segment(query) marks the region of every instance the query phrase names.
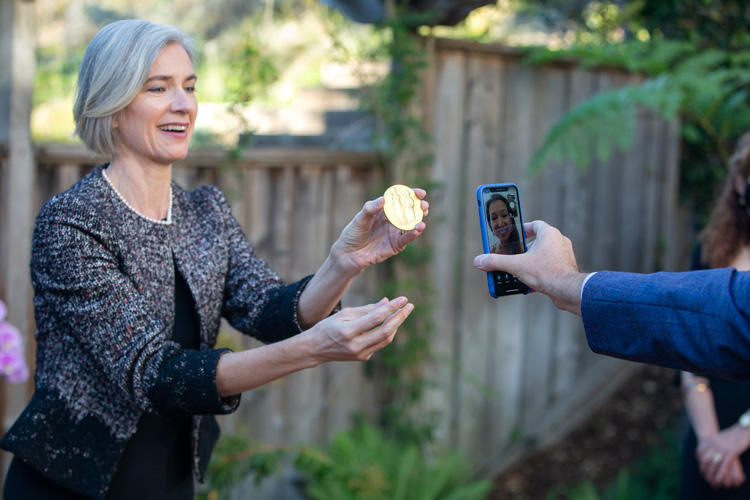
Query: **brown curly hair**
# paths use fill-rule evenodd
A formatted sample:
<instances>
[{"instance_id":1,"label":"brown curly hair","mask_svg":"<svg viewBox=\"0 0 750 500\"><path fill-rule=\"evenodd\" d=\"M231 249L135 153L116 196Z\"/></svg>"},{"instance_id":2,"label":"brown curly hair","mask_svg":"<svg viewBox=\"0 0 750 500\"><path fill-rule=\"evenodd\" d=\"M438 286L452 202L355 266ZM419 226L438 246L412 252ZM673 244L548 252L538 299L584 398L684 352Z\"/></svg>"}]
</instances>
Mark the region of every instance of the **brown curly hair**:
<instances>
[{"instance_id":1,"label":"brown curly hair","mask_svg":"<svg viewBox=\"0 0 750 500\"><path fill-rule=\"evenodd\" d=\"M745 193L738 194L735 188L736 179L739 175L744 178L750 177L750 131L741 137L732 156L729 161L729 171L721 194L711 214L708 224L699 237L702 245L701 260L712 268L728 267L730 263L737 254L741 247L750 244L750 200L745 200Z\"/></svg>"}]
</instances>

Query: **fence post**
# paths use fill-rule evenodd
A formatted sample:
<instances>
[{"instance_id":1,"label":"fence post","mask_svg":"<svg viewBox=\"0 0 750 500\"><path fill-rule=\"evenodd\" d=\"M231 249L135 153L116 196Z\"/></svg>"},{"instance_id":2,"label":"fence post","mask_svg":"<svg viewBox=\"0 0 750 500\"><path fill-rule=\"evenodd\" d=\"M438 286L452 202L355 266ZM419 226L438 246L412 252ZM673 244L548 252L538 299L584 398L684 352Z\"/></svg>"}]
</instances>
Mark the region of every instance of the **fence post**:
<instances>
[{"instance_id":1,"label":"fence post","mask_svg":"<svg viewBox=\"0 0 750 500\"><path fill-rule=\"evenodd\" d=\"M35 166L31 138L30 124L35 67L34 1L16 0L0 0L0 143L7 143L8 155L2 163L0 207L0 293L8 308L8 320L22 331L28 359L34 350L33 335L33 319L30 314L32 295L29 274L30 244L35 198L34 182ZM4 381L0 381L3 390L0 405L1 426L3 432L22 410L28 399L29 391L26 385L10 387ZM7 468L8 456L3 456L2 477Z\"/></svg>"}]
</instances>

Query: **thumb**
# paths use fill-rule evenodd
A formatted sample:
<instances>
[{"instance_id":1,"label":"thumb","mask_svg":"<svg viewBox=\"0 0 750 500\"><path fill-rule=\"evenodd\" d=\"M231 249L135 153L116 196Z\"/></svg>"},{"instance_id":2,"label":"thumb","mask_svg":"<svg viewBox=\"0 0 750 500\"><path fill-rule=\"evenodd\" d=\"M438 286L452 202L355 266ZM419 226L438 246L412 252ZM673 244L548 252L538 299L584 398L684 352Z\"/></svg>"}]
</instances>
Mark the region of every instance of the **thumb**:
<instances>
[{"instance_id":1,"label":"thumb","mask_svg":"<svg viewBox=\"0 0 750 500\"><path fill-rule=\"evenodd\" d=\"M495 271L505 271L510 272L507 265L512 261L506 255L498 254L482 254L474 258L474 266L479 270L488 272Z\"/></svg>"},{"instance_id":2,"label":"thumb","mask_svg":"<svg viewBox=\"0 0 750 500\"><path fill-rule=\"evenodd\" d=\"M382 195L374 200L371 200L365 203L362 211L364 216L371 219L377 215L383 208L385 204L385 199Z\"/></svg>"}]
</instances>

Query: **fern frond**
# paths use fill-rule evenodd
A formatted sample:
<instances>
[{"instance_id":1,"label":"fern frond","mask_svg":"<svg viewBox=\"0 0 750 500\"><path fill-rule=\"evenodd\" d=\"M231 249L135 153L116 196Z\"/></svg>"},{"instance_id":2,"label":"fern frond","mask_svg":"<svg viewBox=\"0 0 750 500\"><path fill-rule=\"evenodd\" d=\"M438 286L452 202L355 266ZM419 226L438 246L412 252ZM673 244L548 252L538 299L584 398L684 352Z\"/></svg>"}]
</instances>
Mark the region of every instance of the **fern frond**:
<instances>
[{"instance_id":1,"label":"fern frond","mask_svg":"<svg viewBox=\"0 0 750 500\"><path fill-rule=\"evenodd\" d=\"M677 115L684 99L683 90L664 74L656 78L650 79L638 86L627 86L601 93L581 103L566 115L551 129L542 145L533 156L528 171L532 175L538 172L548 163L552 161L573 164L584 170L591 161L591 150L598 160L606 161L615 149L626 150L632 142L639 107L658 112L663 119L672 121Z\"/></svg>"},{"instance_id":2,"label":"fern frond","mask_svg":"<svg viewBox=\"0 0 750 500\"><path fill-rule=\"evenodd\" d=\"M682 73L698 75L707 74L712 70L724 66L728 61L728 56L727 52L716 49L711 50L706 50L695 53L677 64L672 70L676 73Z\"/></svg>"},{"instance_id":3,"label":"fern frond","mask_svg":"<svg viewBox=\"0 0 750 500\"><path fill-rule=\"evenodd\" d=\"M621 44L595 45L575 45L567 49L551 50L545 47L528 48L522 62L529 64L544 64L564 58L568 58L578 61L582 67L589 68L605 66L613 66L622 68L632 72L640 72L650 75L658 75L668 70L682 60L693 55L697 51L696 47L689 42L680 40L665 40L645 42L637 40L630 40Z\"/></svg>"},{"instance_id":4,"label":"fern frond","mask_svg":"<svg viewBox=\"0 0 750 500\"><path fill-rule=\"evenodd\" d=\"M730 62L733 66L744 66L746 67L750 66L750 51L744 51L740 52L734 53L729 54L729 58Z\"/></svg>"}]
</instances>

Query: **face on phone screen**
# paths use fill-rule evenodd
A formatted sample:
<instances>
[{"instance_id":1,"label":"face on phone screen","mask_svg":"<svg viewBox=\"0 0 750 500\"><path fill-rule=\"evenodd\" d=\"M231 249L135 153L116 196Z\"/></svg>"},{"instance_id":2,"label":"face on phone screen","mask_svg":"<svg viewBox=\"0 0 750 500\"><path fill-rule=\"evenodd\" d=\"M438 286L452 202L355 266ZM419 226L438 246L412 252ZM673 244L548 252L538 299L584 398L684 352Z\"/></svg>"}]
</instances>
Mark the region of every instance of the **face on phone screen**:
<instances>
[{"instance_id":1,"label":"face on phone screen","mask_svg":"<svg viewBox=\"0 0 750 500\"><path fill-rule=\"evenodd\" d=\"M520 219L519 215L517 190L513 187L509 187L505 191L497 191L487 188L482 191L485 219L487 226L487 235L491 253L506 254L511 255L525 252L519 224Z\"/></svg>"},{"instance_id":2,"label":"face on phone screen","mask_svg":"<svg viewBox=\"0 0 750 500\"><path fill-rule=\"evenodd\" d=\"M484 227L483 235L485 252L510 255L525 253L525 245L520 204L518 190L514 184L481 185L477 192L480 211L480 220ZM514 276L506 272L497 271L487 273L489 292L494 297L522 293L528 293L529 288Z\"/></svg>"}]
</instances>

